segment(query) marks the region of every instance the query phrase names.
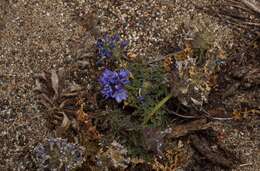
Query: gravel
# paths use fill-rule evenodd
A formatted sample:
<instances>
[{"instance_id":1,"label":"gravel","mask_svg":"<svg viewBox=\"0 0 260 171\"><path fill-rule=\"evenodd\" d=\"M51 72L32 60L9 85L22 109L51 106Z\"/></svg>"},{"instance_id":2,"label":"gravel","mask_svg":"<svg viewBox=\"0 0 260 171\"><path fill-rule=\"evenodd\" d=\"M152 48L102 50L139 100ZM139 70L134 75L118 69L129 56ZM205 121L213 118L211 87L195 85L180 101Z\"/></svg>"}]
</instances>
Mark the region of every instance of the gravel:
<instances>
[{"instance_id":1,"label":"gravel","mask_svg":"<svg viewBox=\"0 0 260 171\"><path fill-rule=\"evenodd\" d=\"M33 166L29 155L24 154L24 152L30 152L33 147L38 142L42 140L50 134L45 126L41 113L43 112L38 108L33 92L34 82L33 75L45 70L56 69L60 67L68 67L68 63L72 63L77 60L82 58L86 60L85 56L88 52L90 46L95 42L95 38L106 32L119 33L125 39L130 40L129 54L150 60L154 59L172 52L177 47L184 47L184 40L192 37L196 32L204 31L206 29L214 33L214 46L219 48L228 49L232 48L232 44L234 37L232 30L225 26L219 24L211 17L197 10L194 4L201 6L209 5L215 1L208 2L207 0L160 0L127 0L123 1L111 0L72 0L74 1L62 0L42 1L36 0L1 0L0 5L0 118L0 140L2 147L0 154L0 170L4 170L12 168L15 170L25 170ZM256 135L251 135L249 132L244 134L242 140L233 133L229 135L240 142L236 147L241 153L246 153L248 157L247 162L252 163L252 165L241 167L240 170L248 170L254 171L260 165L257 156L255 140L249 138Z\"/></svg>"}]
</instances>

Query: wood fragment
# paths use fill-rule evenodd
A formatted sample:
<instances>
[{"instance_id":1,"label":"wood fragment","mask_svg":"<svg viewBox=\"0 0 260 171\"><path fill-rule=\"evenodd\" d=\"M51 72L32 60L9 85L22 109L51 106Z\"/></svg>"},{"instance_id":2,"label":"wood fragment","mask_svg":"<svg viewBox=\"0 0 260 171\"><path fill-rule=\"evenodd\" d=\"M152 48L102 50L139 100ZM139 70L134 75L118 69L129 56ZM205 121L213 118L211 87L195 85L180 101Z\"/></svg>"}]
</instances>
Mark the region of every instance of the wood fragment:
<instances>
[{"instance_id":1,"label":"wood fragment","mask_svg":"<svg viewBox=\"0 0 260 171\"><path fill-rule=\"evenodd\" d=\"M194 131L205 130L211 127L211 124L206 122L208 121L205 119L199 119L201 120L197 120L190 122L189 122L185 124L179 125L173 128L172 129L171 133L169 134L169 138L177 138L182 137L190 133L193 133Z\"/></svg>"}]
</instances>

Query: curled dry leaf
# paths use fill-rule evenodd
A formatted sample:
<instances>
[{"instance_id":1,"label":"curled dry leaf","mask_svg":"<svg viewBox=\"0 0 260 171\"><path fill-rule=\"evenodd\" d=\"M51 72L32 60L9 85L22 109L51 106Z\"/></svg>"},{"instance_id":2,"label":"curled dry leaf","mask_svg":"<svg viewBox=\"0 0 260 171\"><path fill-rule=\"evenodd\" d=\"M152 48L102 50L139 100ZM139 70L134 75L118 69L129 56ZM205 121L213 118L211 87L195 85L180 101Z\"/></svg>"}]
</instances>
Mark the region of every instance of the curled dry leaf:
<instances>
[{"instance_id":1,"label":"curled dry leaf","mask_svg":"<svg viewBox=\"0 0 260 171\"><path fill-rule=\"evenodd\" d=\"M51 72L51 84L53 89L55 93L54 95L54 99L58 99L60 94L59 91L59 78L57 73L53 70Z\"/></svg>"},{"instance_id":2,"label":"curled dry leaf","mask_svg":"<svg viewBox=\"0 0 260 171\"><path fill-rule=\"evenodd\" d=\"M61 69L57 72L53 70L50 72L45 72L35 75L36 81L36 88L34 89L37 93L41 103L48 109L50 109L54 107L58 104L60 103L61 93L64 88L64 82L65 84L64 75L64 71L65 70Z\"/></svg>"},{"instance_id":3,"label":"curled dry leaf","mask_svg":"<svg viewBox=\"0 0 260 171\"><path fill-rule=\"evenodd\" d=\"M216 72L219 64L216 62L219 60L218 57L211 58L208 51L209 45L206 45L212 40L206 40L211 36L206 36L201 33L196 36L200 38L194 38L194 42L192 42L194 47L187 47L181 51L173 55L173 68L171 78L172 82L171 86L173 95L185 106L190 107L197 106L195 107L200 107L204 104L208 102L208 96L212 89L216 84L215 80L217 79Z\"/></svg>"},{"instance_id":4,"label":"curled dry leaf","mask_svg":"<svg viewBox=\"0 0 260 171\"><path fill-rule=\"evenodd\" d=\"M88 114L83 111L84 97L88 97L88 93L81 86L77 85L71 85L69 86L65 84L65 73L63 69L59 69L58 71L44 72L36 75L36 86L35 90L39 99L39 101L44 107L48 109L48 113L47 118L57 129L57 134L62 134L68 130L71 126L75 130L79 130L79 123L84 124L84 127L89 136L93 139L99 139L100 135L92 124L91 118Z\"/></svg>"},{"instance_id":5,"label":"curled dry leaf","mask_svg":"<svg viewBox=\"0 0 260 171\"><path fill-rule=\"evenodd\" d=\"M57 133L59 134L63 134L64 132L68 130L71 125L71 122L65 113L61 113L63 114L63 118L62 123L57 129Z\"/></svg>"}]
</instances>

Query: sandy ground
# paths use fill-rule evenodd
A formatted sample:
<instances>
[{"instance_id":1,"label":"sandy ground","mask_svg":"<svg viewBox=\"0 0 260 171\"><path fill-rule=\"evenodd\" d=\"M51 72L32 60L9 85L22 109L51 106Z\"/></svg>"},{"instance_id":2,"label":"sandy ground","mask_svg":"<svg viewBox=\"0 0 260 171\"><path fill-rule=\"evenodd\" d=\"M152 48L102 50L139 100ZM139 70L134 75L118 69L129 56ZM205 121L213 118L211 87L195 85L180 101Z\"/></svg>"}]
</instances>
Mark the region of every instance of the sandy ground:
<instances>
[{"instance_id":1,"label":"sandy ground","mask_svg":"<svg viewBox=\"0 0 260 171\"><path fill-rule=\"evenodd\" d=\"M41 1L37 0L0 0L0 7L0 123L0 143L2 147L0 154L0 170L27 170L30 166L30 155L23 152L30 150L36 144L49 134L44 125L44 120L41 116L33 94L34 82L33 75L42 71L67 66L67 62L76 60L84 56L85 50L78 53L77 44L81 42L91 43L95 37L105 32L117 32L130 41L130 55L145 57L149 60L172 52L177 45L183 47L183 39L191 37L196 31L207 29L214 31L215 44L225 49L232 48L233 35L232 30L225 26L219 24L212 18L196 10L191 0L184 1L176 0L171 1L139 0L124 1L108 0L76 0L72 1L62 0ZM227 138L225 139L243 159L243 165L235 170L256 171L260 168L259 133L258 128L251 128L245 123L236 127L223 123L215 123ZM204 5L208 1L198 0L197 4Z\"/></svg>"}]
</instances>

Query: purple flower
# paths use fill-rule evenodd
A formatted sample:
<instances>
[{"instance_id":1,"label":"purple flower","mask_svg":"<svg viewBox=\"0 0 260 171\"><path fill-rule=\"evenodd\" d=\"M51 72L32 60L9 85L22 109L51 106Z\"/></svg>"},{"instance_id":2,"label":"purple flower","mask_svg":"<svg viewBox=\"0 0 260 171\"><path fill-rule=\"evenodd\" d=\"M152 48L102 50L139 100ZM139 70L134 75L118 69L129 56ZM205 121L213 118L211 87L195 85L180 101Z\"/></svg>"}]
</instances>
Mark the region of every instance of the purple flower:
<instances>
[{"instance_id":1,"label":"purple flower","mask_svg":"<svg viewBox=\"0 0 260 171\"><path fill-rule=\"evenodd\" d=\"M128 78L129 78L129 72L127 70L123 69L122 69L118 72L118 76L120 80L123 84L128 84L130 82Z\"/></svg>"},{"instance_id":2,"label":"purple flower","mask_svg":"<svg viewBox=\"0 0 260 171\"><path fill-rule=\"evenodd\" d=\"M102 75L99 80L102 85L111 84L115 84L116 80L117 82L118 76L117 72L112 71L108 69L105 69L103 73L102 74Z\"/></svg>"},{"instance_id":3,"label":"purple flower","mask_svg":"<svg viewBox=\"0 0 260 171\"><path fill-rule=\"evenodd\" d=\"M113 96L113 91L112 87L108 84L105 84L102 89L101 92L105 98L108 98Z\"/></svg>"},{"instance_id":4,"label":"purple flower","mask_svg":"<svg viewBox=\"0 0 260 171\"><path fill-rule=\"evenodd\" d=\"M96 44L97 48L102 48L104 46L104 42L100 39L97 40L97 46Z\"/></svg>"},{"instance_id":5,"label":"purple flower","mask_svg":"<svg viewBox=\"0 0 260 171\"><path fill-rule=\"evenodd\" d=\"M119 34L117 34L110 36L108 34L104 34L106 35L102 38L97 40L96 46L98 49L98 53L100 57L105 58L109 58L113 56L113 51L115 48L119 48L124 49L128 44L128 42L126 41L121 41L120 38Z\"/></svg>"},{"instance_id":6,"label":"purple flower","mask_svg":"<svg viewBox=\"0 0 260 171\"><path fill-rule=\"evenodd\" d=\"M119 103L122 101L127 99L128 95L126 90L122 88L117 89L115 92L114 90L114 94L111 96Z\"/></svg>"},{"instance_id":7,"label":"purple flower","mask_svg":"<svg viewBox=\"0 0 260 171\"><path fill-rule=\"evenodd\" d=\"M128 84L130 82L129 79L129 75L130 75L128 70L124 69L119 70L118 72L109 70L110 69L105 69L101 76L100 75L99 81L102 87L101 93L102 93L105 98L113 98L119 103L127 99L128 95L126 90L124 89L124 85Z\"/></svg>"},{"instance_id":8,"label":"purple flower","mask_svg":"<svg viewBox=\"0 0 260 171\"><path fill-rule=\"evenodd\" d=\"M120 38L119 34L116 34L112 36L111 39L113 42L116 42L120 41Z\"/></svg>"}]
</instances>

